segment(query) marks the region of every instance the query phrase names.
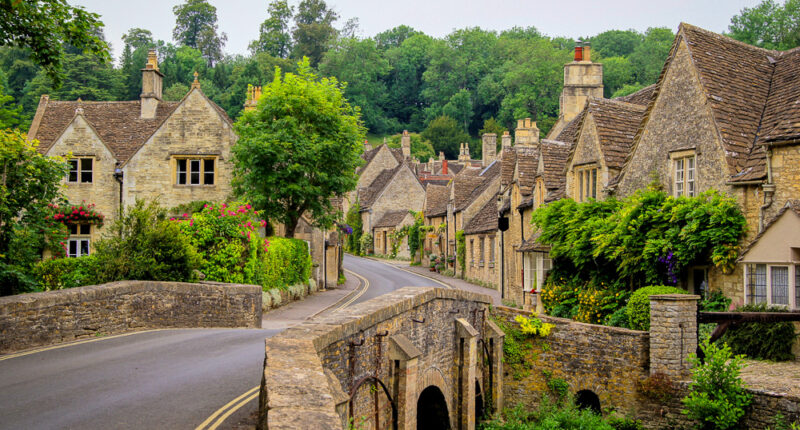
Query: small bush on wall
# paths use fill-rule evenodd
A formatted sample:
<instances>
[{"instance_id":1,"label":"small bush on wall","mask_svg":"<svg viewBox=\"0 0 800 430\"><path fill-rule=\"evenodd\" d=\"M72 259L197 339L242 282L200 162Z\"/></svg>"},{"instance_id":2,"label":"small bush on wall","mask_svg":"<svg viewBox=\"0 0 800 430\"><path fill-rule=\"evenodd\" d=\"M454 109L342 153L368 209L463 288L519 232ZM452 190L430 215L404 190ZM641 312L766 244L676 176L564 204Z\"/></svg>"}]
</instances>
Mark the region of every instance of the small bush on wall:
<instances>
[{"instance_id":1,"label":"small bush on wall","mask_svg":"<svg viewBox=\"0 0 800 430\"><path fill-rule=\"evenodd\" d=\"M41 290L47 291L78 287L97 283L98 262L96 256L91 255L75 258L59 258L44 260L38 263L34 268L34 274Z\"/></svg>"},{"instance_id":2,"label":"small bush on wall","mask_svg":"<svg viewBox=\"0 0 800 430\"><path fill-rule=\"evenodd\" d=\"M679 288L667 286L648 286L640 289L634 292L627 304L626 311L631 329L648 331L650 328L650 295L673 294L689 294L688 291Z\"/></svg>"}]
</instances>

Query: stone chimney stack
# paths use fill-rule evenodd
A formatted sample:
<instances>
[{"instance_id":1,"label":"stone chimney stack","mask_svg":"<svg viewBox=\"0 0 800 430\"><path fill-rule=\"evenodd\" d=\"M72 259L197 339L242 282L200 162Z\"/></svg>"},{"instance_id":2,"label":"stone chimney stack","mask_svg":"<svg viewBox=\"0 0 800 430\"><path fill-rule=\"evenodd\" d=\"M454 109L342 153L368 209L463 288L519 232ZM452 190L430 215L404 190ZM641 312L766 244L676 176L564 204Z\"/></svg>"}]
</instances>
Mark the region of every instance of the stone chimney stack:
<instances>
[{"instance_id":1,"label":"stone chimney stack","mask_svg":"<svg viewBox=\"0 0 800 430\"><path fill-rule=\"evenodd\" d=\"M564 66L564 87L559 101L560 105L560 115L565 122L571 121L581 112L588 97L603 98L603 69L602 64L591 62L591 45L587 42L583 43L579 41L576 46L574 60Z\"/></svg>"},{"instance_id":2,"label":"stone chimney stack","mask_svg":"<svg viewBox=\"0 0 800 430\"><path fill-rule=\"evenodd\" d=\"M411 145L409 132L406 130L404 130L401 139L401 145L402 153L404 158L410 158L411 150Z\"/></svg>"},{"instance_id":3,"label":"stone chimney stack","mask_svg":"<svg viewBox=\"0 0 800 430\"><path fill-rule=\"evenodd\" d=\"M496 158L496 145L497 135L494 133L485 133L482 137L482 166L486 167L492 163Z\"/></svg>"},{"instance_id":4,"label":"stone chimney stack","mask_svg":"<svg viewBox=\"0 0 800 430\"><path fill-rule=\"evenodd\" d=\"M158 104L162 99L162 92L163 74L159 71L156 51L152 48L148 53L147 62L145 66L142 70L142 92L140 96L141 104L140 118L144 119L150 119L155 118Z\"/></svg>"},{"instance_id":5,"label":"stone chimney stack","mask_svg":"<svg viewBox=\"0 0 800 430\"><path fill-rule=\"evenodd\" d=\"M461 143L459 156L458 159L460 161L468 161L472 158L470 158L469 149L468 143Z\"/></svg>"},{"instance_id":6,"label":"stone chimney stack","mask_svg":"<svg viewBox=\"0 0 800 430\"><path fill-rule=\"evenodd\" d=\"M244 105L244 111L250 111L255 110L261 95L262 86L255 86L248 84L246 98Z\"/></svg>"},{"instance_id":7,"label":"stone chimney stack","mask_svg":"<svg viewBox=\"0 0 800 430\"><path fill-rule=\"evenodd\" d=\"M536 145L539 141L539 130L535 121L531 121L531 118L527 118L518 120L517 127L515 131L515 145Z\"/></svg>"},{"instance_id":8,"label":"stone chimney stack","mask_svg":"<svg viewBox=\"0 0 800 430\"><path fill-rule=\"evenodd\" d=\"M445 161L445 156L443 151L440 151L438 157L439 161Z\"/></svg>"},{"instance_id":9,"label":"stone chimney stack","mask_svg":"<svg viewBox=\"0 0 800 430\"><path fill-rule=\"evenodd\" d=\"M434 174L435 170L435 161L433 157L429 157L429 159L427 163L427 169L430 174Z\"/></svg>"},{"instance_id":10,"label":"stone chimney stack","mask_svg":"<svg viewBox=\"0 0 800 430\"><path fill-rule=\"evenodd\" d=\"M372 145L367 141L369 140L365 140L364 143L364 152L365 152L369 151L373 149Z\"/></svg>"},{"instance_id":11,"label":"stone chimney stack","mask_svg":"<svg viewBox=\"0 0 800 430\"><path fill-rule=\"evenodd\" d=\"M508 131L505 131L501 139L502 145L502 149L506 149L511 147L512 145L511 137Z\"/></svg>"}]
</instances>

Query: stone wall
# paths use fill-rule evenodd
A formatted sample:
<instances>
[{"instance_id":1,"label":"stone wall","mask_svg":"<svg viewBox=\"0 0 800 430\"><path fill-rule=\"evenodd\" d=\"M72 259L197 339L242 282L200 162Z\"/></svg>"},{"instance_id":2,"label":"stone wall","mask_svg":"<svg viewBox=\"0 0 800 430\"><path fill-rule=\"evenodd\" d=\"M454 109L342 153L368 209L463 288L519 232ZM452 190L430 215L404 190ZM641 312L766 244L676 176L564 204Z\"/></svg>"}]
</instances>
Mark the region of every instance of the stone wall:
<instances>
[{"instance_id":1,"label":"stone wall","mask_svg":"<svg viewBox=\"0 0 800 430\"><path fill-rule=\"evenodd\" d=\"M425 198L425 189L409 168L405 167L399 171L377 199L372 203L369 224L364 223L365 231L369 232L373 229L373 224L381 220L384 214L390 211L407 210L420 211L423 209Z\"/></svg>"},{"instance_id":2,"label":"stone wall","mask_svg":"<svg viewBox=\"0 0 800 430\"><path fill-rule=\"evenodd\" d=\"M499 290L500 256L501 249L499 245L500 241L499 233L491 232L492 233L470 234L465 236L466 244L466 277L472 280L477 280L485 286ZM483 255L480 248L481 239L483 240Z\"/></svg>"},{"instance_id":3,"label":"stone wall","mask_svg":"<svg viewBox=\"0 0 800 430\"><path fill-rule=\"evenodd\" d=\"M645 332L581 323L566 319L538 315L541 320L555 325L548 337L533 340L532 349L527 353L530 360L529 365L523 367L506 365L504 369L504 402L508 408L520 403L530 408L538 404L543 393L550 393L547 384L548 380L561 379L569 383L569 390L573 395L582 390L590 390L598 396L602 408L611 407L624 413L636 411L638 402L638 383L649 376L649 334ZM519 323L513 320L520 315L530 318L531 312L505 307L495 307L492 312L492 317L508 326L519 329Z\"/></svg>"},{"instance_id":4,"label":"stone wall","mask_svg":"<svg viewBox=\"0 0 800 430\"><path fill-rule=\"evenodd\" d=\"M774 200L770 208L766 211L764 220L765 224L771 220L785 205L788 199L800 199L800 145L797 144L793 145L771 147L772 155L771 163L773 178L773 182L776 187L774 195Z\"/></svg>"},{"instance_id":5,"label":"stone wall","mask_svg":"<svg viewBox=\"0 0 800 430\"><path fill-rule=\"evenodd\" d=\"M486 396L490 390L496 407L501 407L502 378L495 378L491 389L485 378L489 370L479 354L477 340L482 339L493 354L496 375L501 373L502 333L484 317L489 303L489 297L458 290L407 287L340 311L335 312L294 327L266 341L266 358L261 390L259 429L320 428L347 428L350 416L357 428L375 429L375 416L379 418L380 428L391 428L392 408L381 386L373 383L375 376L385 384L397 407L398 428L416 428L416 402L422 390L432 385L440 389L446 400L451 424L464 417L463 428L474 428L474 409L470 415L470 401L474 402L476 381ZM459 354L459 340L465 349ZM350 412L350 392L354 395ZM460 387L459 380L468 381Z\"/></svg>"},{"instance_id":6,"label":"stone wall","mask_svg":"<svg viewBox=\"0 0 800 430\"><path fill-rule=\"evenodd\" d=\"M12 296L0 297L0 354L54 343L70 341L90 336L111 334L140 329L209 327L234 327L261 328L261 287L252 285L204 283L199 284L171 282L139 281L121 281L113 283L62 290Z\"/></svg>"}]
</instances>

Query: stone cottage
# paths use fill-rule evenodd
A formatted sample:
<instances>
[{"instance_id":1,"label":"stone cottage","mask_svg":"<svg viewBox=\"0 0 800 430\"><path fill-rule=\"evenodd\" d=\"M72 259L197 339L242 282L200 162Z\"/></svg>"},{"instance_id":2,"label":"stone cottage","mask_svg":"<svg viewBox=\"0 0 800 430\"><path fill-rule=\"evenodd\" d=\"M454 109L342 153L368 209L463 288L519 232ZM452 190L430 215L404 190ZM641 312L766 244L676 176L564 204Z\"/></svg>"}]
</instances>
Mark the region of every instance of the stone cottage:
<instances>
[{"instance_id":1,"label":"stone cottage","mask_svg":"<svg viewBox=\"0 0 800 430\"><path fill-rule=\"evenodd\" d=\"M395 244L395 239L391 236L396 232L401 230L406 226L410 226L414 224L414 216L407 210L387 211L381 219L376 222L373 227L374 253L382 255L390 255ZM397 245L397 252L396 256L402 258L410 258L407 235L401 239Z\"/></svg>"},{"instance_id":2,"label":"stone cottage","mask_svg":"<svg viewBox=\"0 0 800 430\"><path fill-rule=\"evenodd\" d=\"M162 100L162 74L159 70L155 51L150 51L143 73L143 85L140 99L132 101L56 101L42 95L29 132L29 138L38 140L40 153L51 156L69 156L70 171L65 180L67 200L73 204L91 204L110 221L116 216L121 205L133 204L136 199L157 200L166 208L197 200L222 201L231 193L231 148L237 139L230 119L223 110L202 93L196 74L190 90L179 102ZM78 256L91 253L92 242L100 236L97 226L82 225L72 230L69 240L69 256Z\"/></svg>"}]
</instances>

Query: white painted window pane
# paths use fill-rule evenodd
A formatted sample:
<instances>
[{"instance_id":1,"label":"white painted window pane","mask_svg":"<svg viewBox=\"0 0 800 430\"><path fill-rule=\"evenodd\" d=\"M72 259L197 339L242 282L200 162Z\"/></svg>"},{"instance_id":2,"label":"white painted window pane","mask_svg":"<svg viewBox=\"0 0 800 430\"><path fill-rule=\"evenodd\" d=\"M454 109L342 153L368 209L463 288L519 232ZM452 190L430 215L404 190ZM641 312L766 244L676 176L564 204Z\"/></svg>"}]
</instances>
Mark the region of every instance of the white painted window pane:
<instances>
[{"instance_id":1,"label":"white painted window pane","mask_svg":"<svg viewBox=\"0 0 800 430\"><path fill-rule=\"evenodd\" d=\"M762 264L751 264L746 266L747 274L747 299L748 303L753 304L763 303L766 302L766 286L767 280L766 269L766 265Z\"/></svg>"},{"instance_id":2,"label":"white painted window pane","mask_svg":"<svg viewBox=\"0 0 800 430\"><path fill-rule=\"evenodd\" d=\"M195 185L200 184L200 160L190 160L190 184Z\"/></svg>"},{"instance_id":3,"label":"white painted window pane","mask_svg":"<svg viewBox=\"0 0 800 430\"><path fill-rule=\"evenodd\" d=\"M78 246L78 241L74 240L69 240L68 255L68 257L75 257L77 256Z\"/></svg>"},{"instance_id":4,"label":"white painted window pane","mask_svg":"<svg viewBox=\"0 0 800 430\"><path fill-rule=\"evenodd\" d=\"M773 304L785 305L789 305L788 296L788 267L784 266L775 266L770 268L771 282L771 298Z\"/></svg>"},{"instance_id":5,"label":"white painted window pane","mask_svg":"<svg viewBox=\"0 0 800 430\"><path fill-rule=\"evenodd\" d=\"M675 184L676 196L680 196L683 195L684 179L684 159L679 159L675 161Z\"/></svg>"},{"instance_id":6,"label":"white painted window pane","mask_svg":"<svg viewBox=\"0 0 800 430\"><path fill-rule=\"evenodd\" d=\"M89 246L89 241L88 239L84 239L80 241L80 256L89 255L90 251Z\"/></svg>"}]
</instances>

